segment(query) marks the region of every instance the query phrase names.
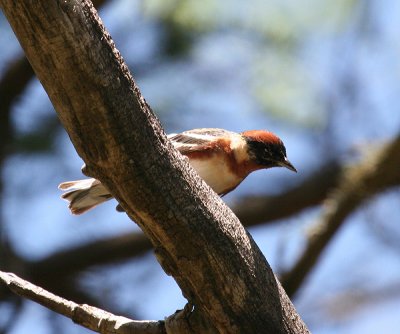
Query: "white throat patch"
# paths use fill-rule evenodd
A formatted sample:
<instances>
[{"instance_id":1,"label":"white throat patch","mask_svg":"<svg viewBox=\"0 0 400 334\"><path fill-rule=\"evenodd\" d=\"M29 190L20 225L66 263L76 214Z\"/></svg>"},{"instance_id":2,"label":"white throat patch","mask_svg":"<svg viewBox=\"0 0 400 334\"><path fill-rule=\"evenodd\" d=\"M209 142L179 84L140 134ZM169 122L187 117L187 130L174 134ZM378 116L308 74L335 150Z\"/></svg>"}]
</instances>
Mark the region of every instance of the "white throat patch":
<instances>
[{"instance_id":1,"label":"white throat patch","mask_svg":"<svg viewBox=\"0 0 400 334\"><path fill-rule=\"evenodd\" d=\"M240 135L238 135L233 138L232 138L230 146L232 150L234 153L235 158L238 163L240 163L249 159L249 155L247 151L247 147L246 140Z\"/></svg>"}]
</instances>

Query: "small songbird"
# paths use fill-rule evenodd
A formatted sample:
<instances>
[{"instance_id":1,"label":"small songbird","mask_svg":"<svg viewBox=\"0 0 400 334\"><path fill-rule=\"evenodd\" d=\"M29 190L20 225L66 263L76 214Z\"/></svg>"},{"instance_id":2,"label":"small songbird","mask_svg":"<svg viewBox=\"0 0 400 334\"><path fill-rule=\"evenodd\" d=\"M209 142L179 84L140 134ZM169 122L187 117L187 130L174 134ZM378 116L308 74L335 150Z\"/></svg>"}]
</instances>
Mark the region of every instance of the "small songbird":
<instances>
[{"instance_id":1,"label":"small songbird","mask_svg":"<svg viewBox=\"0 0 400 334\"><path fill-rule=\"evenodd\" d=\"M287 159L285 147L282 140L273 133L261 130L252 130L238 133L216 128L191 129L178 134L172 134L168 136L177 150L189 159L190 163L204 181L218 194L222 196L235 189L251 172L261 169L267 169L273 167L285 167L297 173L295 168ZM99 180L93 178L89 179L64 182L59 185L59 189L67 191L61 197L69 202L69 208L73 214L81 214L112 198L112 196L107 189Z\"/></svg>"}]
</instances>

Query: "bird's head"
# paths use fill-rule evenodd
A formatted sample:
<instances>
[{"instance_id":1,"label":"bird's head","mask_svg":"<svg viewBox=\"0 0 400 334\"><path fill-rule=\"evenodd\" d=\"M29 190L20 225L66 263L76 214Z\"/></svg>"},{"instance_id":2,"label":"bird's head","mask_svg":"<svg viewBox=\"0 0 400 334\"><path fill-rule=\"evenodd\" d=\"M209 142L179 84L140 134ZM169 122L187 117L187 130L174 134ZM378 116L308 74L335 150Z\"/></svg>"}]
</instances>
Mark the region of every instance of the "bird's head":
<instances>
[{"instance_id":1,"label":"bird's head","mask_svg":"<svg viewBox=\"0 0 400 334\"><path fill-rule=\"evenodd\" d=\"M297 172L296 168L288 161L286 154L286 149L281 139L274 134L273 133L261 130L252 130L241 133L241 134L246 141L248 152L250 159L263 168L280 167L285 167L295 172Z\"/></svg>"}]
</instances>

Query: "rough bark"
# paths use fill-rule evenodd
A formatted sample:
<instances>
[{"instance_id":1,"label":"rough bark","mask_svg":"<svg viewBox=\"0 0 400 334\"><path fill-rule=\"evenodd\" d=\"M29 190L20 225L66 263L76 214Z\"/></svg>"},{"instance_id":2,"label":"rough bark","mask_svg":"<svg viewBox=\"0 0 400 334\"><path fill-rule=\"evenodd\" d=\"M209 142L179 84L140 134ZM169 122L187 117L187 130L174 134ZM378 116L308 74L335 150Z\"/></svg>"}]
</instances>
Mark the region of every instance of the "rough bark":
<instances>
[{"instance_id":1,"label":"rough bark","mask_svg":"<svg viewBox=\"0 0 400 334\"><path fill-rule=\"evenodd\" d=\"M28 1L0 0L2 8L21 44L36 74L46 90L78 153L86 163L86 174L100 179L117 199L129 215L143 230L153 244L157 258L166 272L174 277L184 295L195 308L168 318L166 326L171 333L304 333L308 332L257 246L233 214L196 174L167 140L159 123L142 96L114 44L102 25L93 6L87 1Z\"/></svg>"}]
</instances>

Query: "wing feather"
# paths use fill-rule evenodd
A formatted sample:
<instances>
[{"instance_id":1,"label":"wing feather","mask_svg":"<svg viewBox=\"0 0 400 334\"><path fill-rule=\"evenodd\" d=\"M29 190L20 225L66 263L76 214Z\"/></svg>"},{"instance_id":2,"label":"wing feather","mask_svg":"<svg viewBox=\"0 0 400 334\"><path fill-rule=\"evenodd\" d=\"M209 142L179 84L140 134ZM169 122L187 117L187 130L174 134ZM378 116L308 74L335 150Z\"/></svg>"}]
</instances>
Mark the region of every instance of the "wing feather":
<instances>
[{"instance_id":1,"label":"wing feather","mask_svg":"<svg viewBox=\"0 0 400 334\"><path fill-rule=\"evenodd\" d=\"M183 154L191 152L200 150L206 146L211 142L221 137L224 137L232 135L236 135L236 133L222 129L216 128L203 128L201 129L195 129L187 131L177 134L172 134L167 137L173 142L173 143L176 148Z\"/></svg>"}]
</instances>

